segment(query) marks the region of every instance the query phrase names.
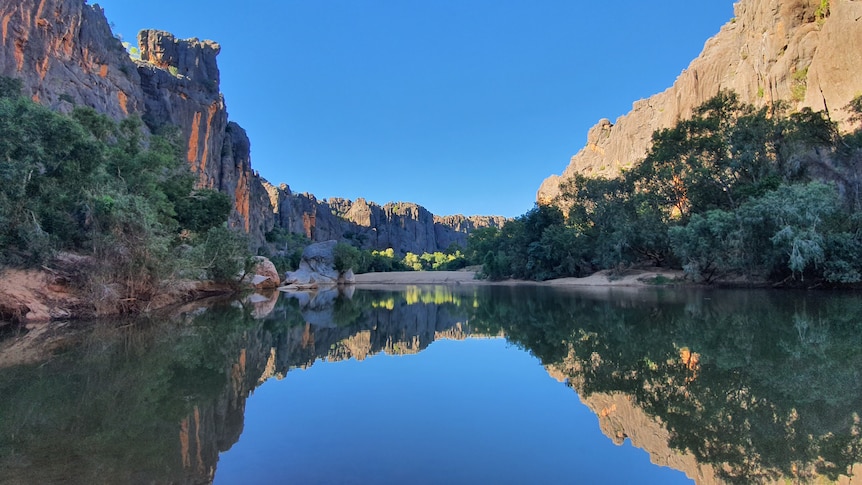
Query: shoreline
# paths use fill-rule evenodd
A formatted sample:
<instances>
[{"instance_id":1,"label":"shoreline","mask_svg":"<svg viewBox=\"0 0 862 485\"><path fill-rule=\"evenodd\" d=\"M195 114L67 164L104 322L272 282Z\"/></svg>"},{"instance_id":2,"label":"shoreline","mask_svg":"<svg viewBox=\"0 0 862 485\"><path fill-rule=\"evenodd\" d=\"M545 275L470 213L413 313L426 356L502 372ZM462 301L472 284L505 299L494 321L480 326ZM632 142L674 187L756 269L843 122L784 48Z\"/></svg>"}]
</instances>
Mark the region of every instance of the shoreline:
<instances>
[{"instance_id":1,"label":"shoreline","mask_svg":"<svg viewBox=\"0 0 862 485\"><path fill-rule=\"evenodd\" d=\"M680 270L652 269L650 270L628 270L619 275L612 275L610 271L600 271L588 276L579 278L571 277L561 278L544 281L515 280L492 281L475 279L476 271L463 270L459 271L411 271L371 273L356 274L355 283L357 288L372 287L414 285L483 285L516 286L522 285L564 287L650 287L676 285L690 287L692 283L683 281L684 272Z\"/></svg>"}]
</instances>

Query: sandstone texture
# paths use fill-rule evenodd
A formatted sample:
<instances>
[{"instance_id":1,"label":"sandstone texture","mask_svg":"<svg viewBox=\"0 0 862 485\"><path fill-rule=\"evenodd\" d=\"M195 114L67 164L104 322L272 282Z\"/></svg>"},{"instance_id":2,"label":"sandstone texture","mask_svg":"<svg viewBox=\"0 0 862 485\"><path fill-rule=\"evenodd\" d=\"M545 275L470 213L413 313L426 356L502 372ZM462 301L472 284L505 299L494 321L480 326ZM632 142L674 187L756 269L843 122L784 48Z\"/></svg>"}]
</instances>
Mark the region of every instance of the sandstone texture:
<instances>
[{"instance_id":1,"label":"sandstone texture","mask_svg":"<svg viewBox=\"0 0 862 485\"><path fill-rule=\"evenodd\" d=\"M277 270L274 264L267 258L260 256L256 256L256 264L253 270L253 274L252 285L258 289L276 289L280 284L280 278Z\"/></svg>"},{"instance_id":2,"label":"sandstone texture","mask_svg":"<svg viewBox=\"0 0 862 485\"><path fill-rule=\"evenodd\" d=\"M143 91L135 63L130 59L120 41L114 37L101 8L84 4L81 0L0 1L0 75L19 78L23 81L25 92L35 100L60 111L69 112L76 104L90 106L114 118L120 118L132 113L142 113L144 109Z\"/></svg>"},{"instance_id":3,"label":"sandstone texture","mask_svg":"<svg viewBox=\"0 0 862 485\"><path fill-rule=\"evenodd\" d=\"M146 30L139 33L140 61L132 60L119 39L114 37L103 11L98 5L88 5L81 0L24 0L0 3L0 75L22 79L26 96L55 109L68 112L76 105L89 106L116 119L136 114L142 118L148 131L156 133L178 126L186 143L186 159L198 179L198 186L217 189L231 196L235 205L229 220L232 226L242 228L259 247L264 234L273 228L272 212L259 175L251 169L249 139L238 125L229 122L224 100L219 90L219 71L215 59L221 48L216 42L176 38L167 32Z\"/></svg>"},{"instance_id":4,"label":"sandstone texture","mask_svg":"<svg viewBox=\"0 0 862 485\"><path fill-rule=\"evenodd\" d=\"M381 249L392 248L401 255L411 252L417 254L447 250L453 243L465 248L469 233L476 229L487 227L502 227L506 219L498 216L436 216L423 207L414 203L392 202L382 205L360 198L354 201L338 198L320 200L307 193L293 193L285 183L277 187L268 183L264 183L275 213L276 224L294 233L303 234L313 241L338 240L350 240L365 249Z\"/></svg>"},{"instance_id":5,"label":"sandstone texture","mask_svg":"<svg viewBox=\"0 0 862 485\"><path fill-rule=\"evenodd\" d=\"M832 119L840 123L846 122L848 114L844 108L854 97L862 94L862 49L862 2L855 0L829 0L827 12L822 9L820 0L741 0L735 6L735 16L712 38L707 41L701 54L679 76L672 87L647 99L635 102L632 111L613 122L604 118L588 132L586 146L574 156L561 175L553 175L543 182L537 193L538 203L551 203L560 193L559 184L575 174L612 177L643 159L649 148L653 132L690 117L694 108L724 89L735 90L742 102L762 106L780 101L787 102L792 109L809 107L817 111L827 109Z\"/></svg>"},{"instance_id":6,"label":"sandstone texture","mask_svg":"<svg viewBox=\"0 0 862 485\"><path fill-rule=\"evenodd\" d=\"M311 194L293 194L286 185L276 187L267 183L251 166L250 141L244 129L230 120L220 88L220 72L216 61L221 47L211 40L180 39L165 31L143 30L137 37L141 59L133 60L111 30L103 10L97 5L88 5L82 0L22 0L0 2L0 75L22 79L26 96L54 109L69 113L76 105L89 106L115 119L136 115L144 121L146 132L157 133L178 128L185 143L184 155L201 188L213 188L229 195L234 203L229 223L249 234L254 250L264 245L265 234L278 226L318 241L347 239L360 240L364 248L420 253L445 249L454 242L464 246L468 232L474 228L502 224L503 218L467 218L460 216L438 218L417 204L404 203L381 206L360 199L355 202L318 200Z\"/></svg>"}]
</instances>

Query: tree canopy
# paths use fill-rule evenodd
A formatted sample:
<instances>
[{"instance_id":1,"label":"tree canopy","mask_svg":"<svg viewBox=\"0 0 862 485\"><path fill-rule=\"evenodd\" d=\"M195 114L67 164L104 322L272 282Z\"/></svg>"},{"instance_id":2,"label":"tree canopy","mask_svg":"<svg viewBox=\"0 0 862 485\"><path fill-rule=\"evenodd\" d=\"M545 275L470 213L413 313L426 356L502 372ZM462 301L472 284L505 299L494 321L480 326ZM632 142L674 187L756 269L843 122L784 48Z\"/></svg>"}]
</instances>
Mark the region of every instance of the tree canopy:
<instances>
[{"instance_id":1,"label":"tree canopy","mask_svg":"<svg viewBox=\"0 0 862 485\"><path fill-rule=\"evenodd\" d=\"M696 109L692 118L655 132L647 156L614 179L577 175L561 184L561 195L554 205L536 207L498 231L472 234L466 251L473 261L482 263L484 275L492 279L515 278L542 280L562 276L580 276L602 269L620 269L642 264L683 268L692 280L709 281L731 274L786 283L827 284L854 283L862 280L862 259L857 255L862 247L862 228L859 224L862 130L841 134L826 113L806 109L791 113L782 105L759 108L741 103L733 92L722 91ZM862 119L862 96L848 106L857 121Z\"/></svg>"}]
</instances>

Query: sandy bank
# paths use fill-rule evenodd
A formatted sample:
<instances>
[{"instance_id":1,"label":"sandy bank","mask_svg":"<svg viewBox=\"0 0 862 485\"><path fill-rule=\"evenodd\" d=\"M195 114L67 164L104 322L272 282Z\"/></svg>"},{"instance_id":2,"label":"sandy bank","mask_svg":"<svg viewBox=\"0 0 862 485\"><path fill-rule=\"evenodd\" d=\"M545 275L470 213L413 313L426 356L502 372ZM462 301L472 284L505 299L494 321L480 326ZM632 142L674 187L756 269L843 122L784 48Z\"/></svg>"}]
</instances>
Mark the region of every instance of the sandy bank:
<instances>
[{"instance_id":1,"label":"sandy bank","mask_svg":"<svg viewBox=\"0 0 862 485\"><path fill-rule=\"evenodd\" d=\"M403 272L390 272L358 274L355 278L357 286L374 285L406 285L425 284L436 285L471 284L489 284L487 281L475 279L475 271L405 271Z\"/></svg>"},{"instance_id":2,"label":"sandy bank","mask_svg":"<svg viewBox=\"0 0 862 485\"><path fill-rule=\"evenodd\" d=\"M499 282L491 282L475 279L476 271L443 271L368 273L356 275L356 283L358 287L385 285L460 285L464 284L479 285L536 285L570 287L599 287L603 286L624 287L632 287L653 286L658 283L665 284L675 281L682 281L683 272L661 269L651 270L629 270L620 275L610 275L610 271L601 271L587 277L579 278L562 278L540 282L517 280L510 280Z\"/></svg>"}]
</instances>

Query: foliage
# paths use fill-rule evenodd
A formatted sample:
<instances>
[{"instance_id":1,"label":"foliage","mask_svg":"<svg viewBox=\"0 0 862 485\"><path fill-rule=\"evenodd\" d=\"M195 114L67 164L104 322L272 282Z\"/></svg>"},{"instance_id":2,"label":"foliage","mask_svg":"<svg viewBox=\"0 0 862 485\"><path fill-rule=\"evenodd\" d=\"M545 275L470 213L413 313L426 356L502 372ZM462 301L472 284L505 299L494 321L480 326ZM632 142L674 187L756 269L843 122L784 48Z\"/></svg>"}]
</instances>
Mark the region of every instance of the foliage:
<instances>
[{"instance_id":1,"label":"foliage","mask_svg":"<svg viewBox=\"0 0 862 485\"><path fill-rule=\"evenodd\" d=\"M669 236L673 250L682 262L686 274L696 281L712 282L715 278L722 276L731 269L740 266L735 264L742 256L737 252L741 249L736 230L736 219L733 214L719 209L715 209L705 213L693 215L688 224L684 226L677 226L669 228Z\"/></svg>"},{"instance_id":2,"label":"foliage","mask_svg":"<svg viewBox=\"0 0 862 485\"><path fill-rule=\"evenodd\" d=\"M807 90L807 81L808 67L794 71L791 77L791 98L795 101L800 102L804 100ZM827 16L828 14L828 3L826 8Z\"/></svg>"},{"instance_id":3,"label":"foliage","mask_svg":"<svg viewBox=\"0 0 862 485\"><path fill-rule=\"evenodd\" d=\"M262 254L269 258L280 273L297 270L301 259L302 253L306 246L311 245L311 240L303 234L293 233L286 229L281 227L276 227L264 235L267 245L261 250Z\"/></svg>"},{"instance_id":4,"label":"foliage","mask_svg":"<svg viewBox=\"0 0 862 485\"><path fill-rule=\"evenodd\" d=\"M815 16L819 23L821 22L830 15L830 0L820 0L820 3L818 7L815 11Z\"/></svg>"},{"instance_id":5,"label":"foliage","mask_svg":"<svg viewBox=\"0 0 862 485\"><path fill-rule=\"evenodd\" d=\"M341 242L336 244L334 251L334 259L335 269L339 271L346 271L349 269L354 271L358 270L361 259L361 251L349 244Z\"/></svg>"},{"instance_id":6,"label":"foliage","mask_svg":"<svg viewBox=\"0 0 862 485\"><path fill-rule=\"evenodd\" d=\"M453 253L446 253L439 251L432 253L425 253L418 255L408 252L402 260L403 265L415 271L432 271L436 270L443 271L451 271L461 269L467 265L467 260L459 249L455 249Z\"/></svg>"},{"instance_id":7,"label":"foliage","mask_svg":"<svg viewBox=\"0 0 862 485\"><path fill-rule=\"evenodd\" d=\"M239 251L238 236L222 227L231 208L227 196L210 190L193 191L194 179L182 157L182 141L179 130L167 130L157 135L144 137L140 118L129 118L116 122L90 108L76 107L70 115L56 113L12 92L20 87L20 81L0 78L0 216L0 264L25 265L43 264L61 249L91 255L94 267L88 270L82 282L97 299L125 301L132 307L160 292L160 286L184 268L201 262L184 261L184 252L175 250L180 243L202 243L212 255L222 252L209 237L197 237L216 228L223 246ZM221 278L229 278L227 270L206 266ZM229 257L214 264L233 264Z\"/></svg>"},{"instance_id":8,"label":"foliage","mask_svg":"<svg viewBox=\"0 0 862 485\"><path fill-rule=\"evenodd\" d=\"M614 179L576 175L562 184L558 204L568 209L565 215L552 207L537 207L500 230L476 231L468 241L467 256L473 261L482 261L484 276L493 279L512 278L535 279L582 275L600 269L619 269L641 264L681 266L692 279L709 282L730 274L794 284L836 284L860 281L862 263L854 248L862 246L862 232L854 214L862 208L862 130L841 135L826 114L806 109L788 114L784 105L757 108L742 104L734 93L723 91L696 109L692 118L655 132L647 156ZM862 120L862 96L848 106L853 121ZM804 83L808 70L798 70L793 82Z\"/></svg>"},{"instance_id":9,"label":"foliage","mask_svg":"<svg viewBox=\"0 0 862 485\"><path fill-rule=\"evenodd\" d=\"M546 274L555 274L555 267L560 264L558 260L564 256L565 248L554 248L550 251L541 251L541 242L545 230L563 223L565 218L559 208L551 206L536 206L531 211L509 222L497 233L488 232L480 233L478 237L484 237L495 234L489 242L475 242L472 234L468 241L468 245L474 252L484 244L489 248L482 257L483 267L482 276L492 280L498 280L512 277L517 278L543 279Z\"/></svg>"},{"instance_id":10,"label":"foliage","mask_svg":"<svg viewBox=\"0 0 862 485\"><path fill-rule=\"evenodd\" d=\"M139 48L126 41L122 41L122 45L131 59L139 61L141 60L141 53Z\"/></svg>"},{"instance_id":11,"label":"foliage","mask_svg":"<svg viewBox=\"0 0 862 485\"><path fill-rule=\"evenodd\" d=\"M399 259L392 247L384 250L359 250L349 244L341 243L347 246L351 246L355 252L346 248L340 249L343 257L357 274L372 272L407 271L454 271L467 266L467 259L458 247L453 246L444 252L424 253L420 255L410 252L406 253L404 257Z\"/></svg>"},{"instance_id":12,"label":"foliage","mask_svg":"<svg viewBox=\"0 0 862 485\"><path fill-rule=\"evenodd\" d=\"M230 198L226 194L210 189L193 190L188 196L178 198L174 204L178 223L183 227L195 232L203 233L214 227L221 225L228 218L231 208Z\"/></svg>"},{"instance_id":13,"label":"foliage","mask_svg":"<svg viewBox=\"0 0 862 485\"><path fill-rule=\"evenodd\" d=\"M254 268L255 261L248 251L249 242L246 235L230 229L224 224L210 228L205 234L200 236L200 241L193 253L197 267L206 273L207 278L219 282L224 282L234 284L243 280L248 273Z\"/></svg>"}]
</instances>

